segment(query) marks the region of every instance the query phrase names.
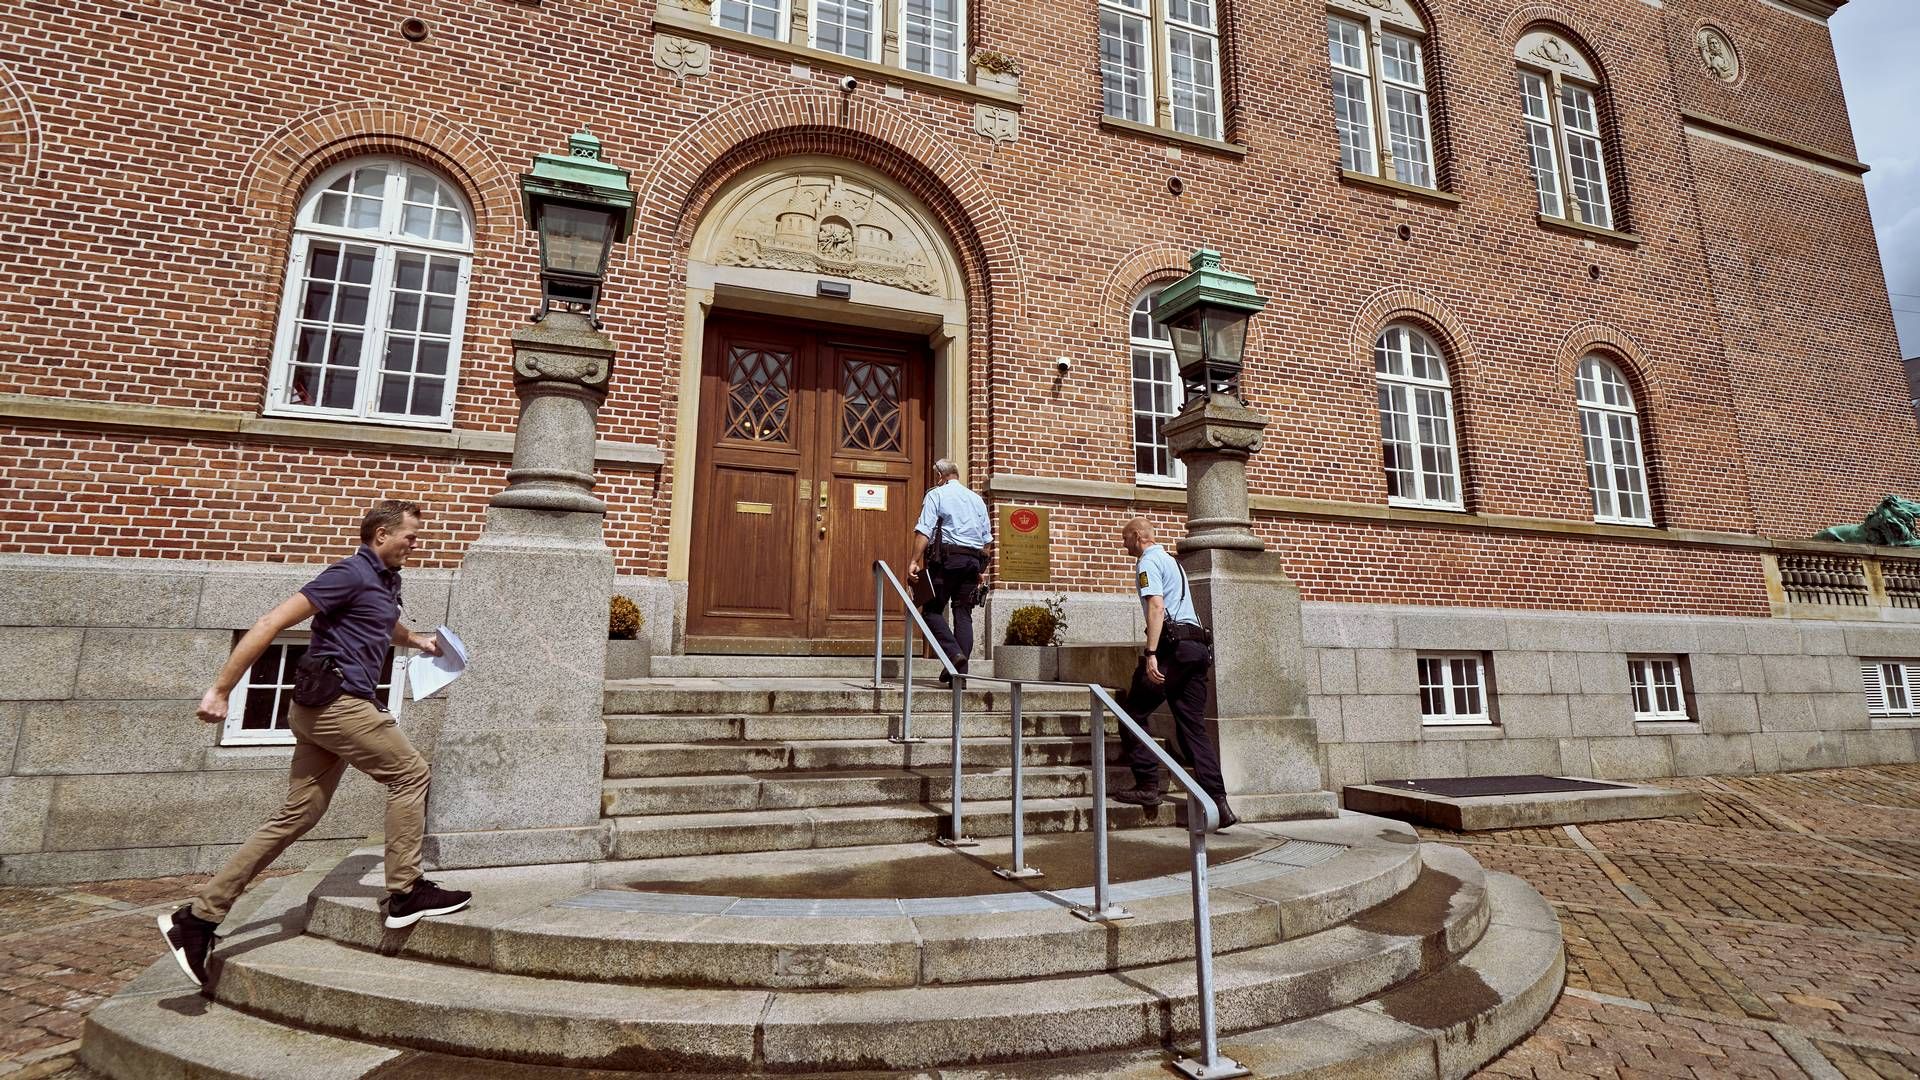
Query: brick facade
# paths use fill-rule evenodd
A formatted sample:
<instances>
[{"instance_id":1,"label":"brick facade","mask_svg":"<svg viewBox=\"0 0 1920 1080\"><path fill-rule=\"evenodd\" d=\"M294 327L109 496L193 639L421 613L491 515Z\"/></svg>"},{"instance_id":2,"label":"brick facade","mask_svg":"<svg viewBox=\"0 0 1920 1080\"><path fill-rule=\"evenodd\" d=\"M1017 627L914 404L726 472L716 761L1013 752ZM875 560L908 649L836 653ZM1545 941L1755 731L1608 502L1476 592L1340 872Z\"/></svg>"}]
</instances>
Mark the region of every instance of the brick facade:
<instances>
[{"instance_id":1,"label":"brick facade","mask_svg":"<svg viewBox=\"0 0 1920 1080\"><path fill-rule=\"evenodd\" d=\"M536 248L520 219L514 177L584 122L632 176L641 201L634 239L616 255L602 315L622 351L600 437L659 448L667 465L603 467L609 538L624 574L665 575L688 245L704 210L744 170L797 153L847 157L890 177L946 228L968 283L971 476L1132 483L1126 313L1140 289L1178 274L1192 247L1215 246L1274 299L1253 327L1246 384L1252 404L1275 421L1249 471L1260 523L1310 600L1765 615L1761 560L1732 543L1682 544L1676 532L1793 537L1858 517L1887 491L1920 494L1920 453L1861 183L1828 161L1854 153L1830 42L1819 21L1758 0L1571 0L1549 5L1437 0L1425 7L1438 173L1453 203L1341 181L1319 5L1223 0L1227 134L1244 155L1101 125L1095 2L970 5L975 47L1015 54L1024 64L1019 138L1000 144L975 134L973 100L910 82L840 94L828 55L797 76L793 59L715 44L711 74L678 81L652 63L655 11L647 0L419 0L411 4L83 2L10 6L0 22L0 395L257 416L263 403L296 200L324 169L365 153L416 159L455 182L474 206L474 254L455 427L506 433L515 417L506 338L537 302ZM337 557L359 506L390 492L429 502L437 536L423 566L455 566L505 468L497 456L426 454L346 440L310 446L42 419L0 429L0 552L292 561ZM1532 530L1397 524L1337 509L1385 506L1371 342L1394 319L1421 325L1448 354L1467 514L1535 519ZM1600 70L1619 238L1539 224L1514 85L1514 41L1543 20L1584 47ZM1625 370L1639 398L1656 526L1643 537L1547 530L1592 521L1572 389L1574 365L1597 350ZM1124 583L1115 523L1141 507L1178 521L1164 503L1012 496L1056 508L1055 588L1099 591ZM1705 72L1695 34L1709 23L1736 43L1743 72L1731 87ZM1700 135L1699 115L1757 133L1759 142ZM431 31L416 44L398 30L413 15Z\"/></svg>"}]
</instances>

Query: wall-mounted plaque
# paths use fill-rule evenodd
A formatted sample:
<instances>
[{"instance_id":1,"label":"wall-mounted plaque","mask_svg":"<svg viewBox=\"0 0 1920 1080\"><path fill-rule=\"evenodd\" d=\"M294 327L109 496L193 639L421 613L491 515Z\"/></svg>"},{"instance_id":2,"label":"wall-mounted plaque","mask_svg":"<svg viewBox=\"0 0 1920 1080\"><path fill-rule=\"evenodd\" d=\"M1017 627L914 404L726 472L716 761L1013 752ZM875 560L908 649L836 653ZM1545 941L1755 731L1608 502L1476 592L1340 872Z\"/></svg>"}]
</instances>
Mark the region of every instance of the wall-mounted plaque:
<instances>
[{"instance_id":1,"label":"wall-mounted plaque","mask_svg":"<svg viewBox=\"0 0 1920 1080\"><path fill-rule=\"evenodd\" d=\"M886 510L888 501L888 487L883 484L854 484L854 508L858 510Z\"/></svg>"},{"instance_id":2,"label":"wall-mounted plaque","mask_svg":"<svg viewBox=\"0 0 1920 1080\"><path fill-rule=\"evenodd\" d=\"M769 515L773 514L773 507L771 503L750 501L736 501L735 512L744 514Z\"/></svg>"},{"instance_id":3,"label":"wall-mounted plaque","mask_svg":"<svg viewBox=\"0 0 1920 1080\"><path fill-rule=\"evenodd\" d=\"M1047 508L1003 506L998 507L997 551L1000 580L1050 584L1050 512Z\"/></svg>"}]
</instances>

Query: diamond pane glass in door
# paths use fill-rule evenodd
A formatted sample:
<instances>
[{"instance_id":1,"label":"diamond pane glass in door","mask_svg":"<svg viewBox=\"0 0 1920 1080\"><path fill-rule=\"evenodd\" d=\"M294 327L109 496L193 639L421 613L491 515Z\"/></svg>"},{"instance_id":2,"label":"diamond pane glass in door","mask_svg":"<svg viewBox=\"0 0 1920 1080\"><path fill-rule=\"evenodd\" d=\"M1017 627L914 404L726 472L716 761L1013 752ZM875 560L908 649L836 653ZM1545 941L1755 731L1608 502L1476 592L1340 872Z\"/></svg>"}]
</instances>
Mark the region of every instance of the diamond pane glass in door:
<instances>
[{"instance_id":1,"label":"diamond pane glass in door","mask_svg":"<svg viewBox=\"0 0 1920 1080\"><path fill-rule=\"evenodd\" d=\"M900 367L849 359L843 362L842 379L842 447L850 450L898 452L901 447Z\"/></svg>"},{"instance_id":2,"label":"diamond pane glass in door","mask_svg":"<svg viewBox=\"0 0 1920 1080\"><path fill-rule=\"evenodd\" d=\"M790 443L789 422L793 391L793 354L734 346L729 352L727 417L724 437L756 442Z\"/></svg>"}]
</instances>

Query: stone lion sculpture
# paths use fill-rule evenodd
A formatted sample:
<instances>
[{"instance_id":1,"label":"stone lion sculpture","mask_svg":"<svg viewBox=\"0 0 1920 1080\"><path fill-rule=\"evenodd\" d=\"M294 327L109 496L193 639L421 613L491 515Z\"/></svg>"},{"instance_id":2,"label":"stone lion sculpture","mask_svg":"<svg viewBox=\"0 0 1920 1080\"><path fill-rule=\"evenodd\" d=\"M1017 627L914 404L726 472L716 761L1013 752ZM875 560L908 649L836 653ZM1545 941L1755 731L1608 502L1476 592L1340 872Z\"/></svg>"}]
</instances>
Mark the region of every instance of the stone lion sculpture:
<instances>
[{"instance_id":1,"label":"stone lion sculpture","mask_svg":"<svg viewBox=\"0 0 1920 1080\"><path fill-rule=\"evenodd\" d=\"M1920 547L1920 504L1889 494L1872 510L1860 524L1834 526L1821 531L1814 539L1829 541L1897 547Z\"/></svg>"}]
</instances>

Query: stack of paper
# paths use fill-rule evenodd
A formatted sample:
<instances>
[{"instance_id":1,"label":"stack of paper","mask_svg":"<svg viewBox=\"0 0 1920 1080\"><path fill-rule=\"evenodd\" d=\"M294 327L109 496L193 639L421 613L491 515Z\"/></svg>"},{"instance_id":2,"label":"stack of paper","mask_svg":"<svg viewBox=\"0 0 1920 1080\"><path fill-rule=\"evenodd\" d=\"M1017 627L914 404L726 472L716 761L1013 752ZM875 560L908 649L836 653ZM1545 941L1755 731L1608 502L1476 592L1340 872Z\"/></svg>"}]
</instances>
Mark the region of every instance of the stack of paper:
<instances>
[{"instance_id":1,"label":"stack of paper","mask_svg":"<svg viewBox=\"0 0 1920 1080\"><path fill-rule=\"evenodd\" d=\"M467 667L467 652L463 643L448 626L442 625L437 628L436 635L441 647L441 656L429 656L423 653L410 658L408 667L413 699L417 701L430 696L454 681Z\"/></svg>"}]
</instances>

